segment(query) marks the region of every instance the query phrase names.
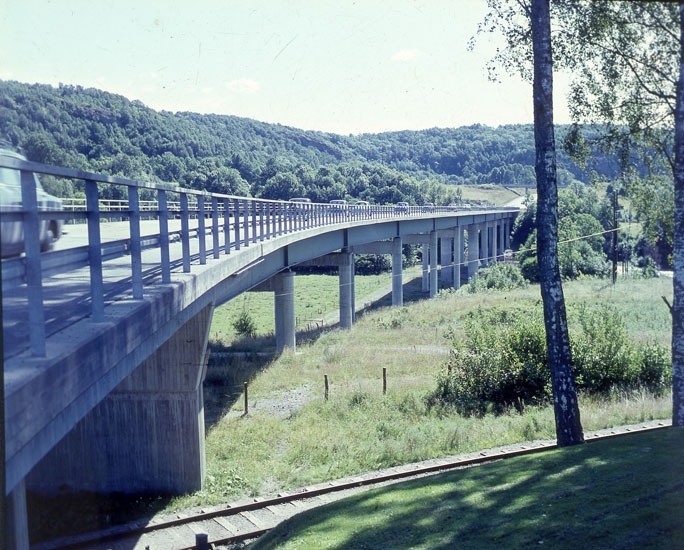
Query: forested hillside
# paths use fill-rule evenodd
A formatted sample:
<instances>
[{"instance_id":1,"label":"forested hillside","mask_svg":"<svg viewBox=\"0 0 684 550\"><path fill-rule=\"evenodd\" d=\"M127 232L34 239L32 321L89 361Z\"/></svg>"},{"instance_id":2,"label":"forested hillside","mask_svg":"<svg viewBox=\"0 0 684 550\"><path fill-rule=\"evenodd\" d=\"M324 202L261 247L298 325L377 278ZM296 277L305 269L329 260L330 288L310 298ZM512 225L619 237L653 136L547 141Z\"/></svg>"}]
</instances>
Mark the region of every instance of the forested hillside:
<instances>
[{"instance_id":1,"label":"forested hillside","mask_svg":"<svg viewBox=\"0 0 684 550\"><path fill-rule=\"evenodd\" d=\"M478 125L469 127L342 136L335 134L309 131L237 117L179 112L155 111L142 104L108 92L74 86L29 85L12 81L0 81L0 138L22 147L31 160L140 179L174 182L189 187L233 194L278 198L306 195L317 201L352 197L380 203L398 201L448 203L459 199L458 186L480 184L534 187L534 147L532 126L519 125L494 128ZM575 179L587 182L590 176L561 151L558 160L561 186ZM595 167L609 180L615 174L615 163L599 156Z\"/></svg>"}]
</instances>

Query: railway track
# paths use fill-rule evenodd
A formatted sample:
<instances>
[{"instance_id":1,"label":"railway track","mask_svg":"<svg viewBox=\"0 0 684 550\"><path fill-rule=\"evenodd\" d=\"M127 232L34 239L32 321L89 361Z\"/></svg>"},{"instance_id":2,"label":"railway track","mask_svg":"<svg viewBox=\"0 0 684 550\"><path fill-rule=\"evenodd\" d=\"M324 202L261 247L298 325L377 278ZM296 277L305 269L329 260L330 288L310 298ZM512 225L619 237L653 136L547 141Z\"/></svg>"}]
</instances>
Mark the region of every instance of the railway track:
<instances>
[{"instance_id":1,"label":"railway track","mask_svg":"<svg viewBox=\"0 0 684 550\"><path fill-rule=\"evenodd\" d=\"M450 470L469 467L556 448L555 440L541 440L485 450L458 456L432 460L383 470L321 484L267 498L257 498L204 510L191 514L134 522L93 533L88 533L32 545L30 550L192 550L196 548L231 548L243 542L255 539L295 514L369 489ZM584 435L587 442L602 440L640 432L664 429L671 425L666 419L590 432Z\"/></svg>"}]
</instances>

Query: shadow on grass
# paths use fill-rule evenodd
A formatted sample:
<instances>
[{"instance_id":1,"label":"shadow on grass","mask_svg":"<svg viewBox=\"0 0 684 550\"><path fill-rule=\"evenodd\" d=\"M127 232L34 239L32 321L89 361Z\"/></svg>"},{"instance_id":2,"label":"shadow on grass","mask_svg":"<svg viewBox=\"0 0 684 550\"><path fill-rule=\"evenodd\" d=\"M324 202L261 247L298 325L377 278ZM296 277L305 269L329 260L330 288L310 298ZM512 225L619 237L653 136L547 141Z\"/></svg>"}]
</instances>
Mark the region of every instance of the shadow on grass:
<instances>
[{"instance_id":1,"label":"shadow on grass","mask_svg":"<svg viewBox=\"0 0 684 550\"><path fill-rule=\"evenodd\" d=\"M684 548L684 524L681 520L684 503L684 428L673 428L511 459L477 467L428 477L371 491L302 513L285 522L251 546L255 550L278 548L424 548L439 549L530 548L542 545L552 548Z\"/></svg>"}]
</instances>

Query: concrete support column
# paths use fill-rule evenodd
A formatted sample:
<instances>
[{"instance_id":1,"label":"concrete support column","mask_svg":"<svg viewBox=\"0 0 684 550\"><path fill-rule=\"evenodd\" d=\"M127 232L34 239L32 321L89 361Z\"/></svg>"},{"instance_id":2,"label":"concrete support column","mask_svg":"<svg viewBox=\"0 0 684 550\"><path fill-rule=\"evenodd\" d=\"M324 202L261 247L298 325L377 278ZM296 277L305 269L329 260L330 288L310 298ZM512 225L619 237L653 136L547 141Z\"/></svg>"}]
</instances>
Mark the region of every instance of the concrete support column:
<instances>
[{"instance_id":1,"label":"concrete support column","mask_svg":"<svg viewBox=\"0 0 684 550\"><path fill-rule=\"evenodd\" d=\"M350 256L351 258L351 305L352 319L352 323L356 323L356 316L355 293L355 254L352 253Z\"/></svg>"},{"instance_id":2,"label":"concrete support column","mask_svg":"<svg viewBox=\"0 0 684 550\"><path fill-rule=\"evenodd\" d=\"M429 292L429 246L426 242L422 246L422 286L421 288L422 292Z\"/></svg>"},{"instance_id":3,"label":"concrete support column","mask_svg":"<svg viewBox=\"0 0 684 550\"><path fill-rule=\"evenodd\" d=\"M27 515L25 484L23 479L6 498L7 509L6 522L7 534L3 533L0 536L7 536L7 545L8 550L29 550L28 522Z\"/></svg>"},{"instance_id":4,"label":"concrete support column","mask_svg":"<svg viewBox=\"0 0 684 550\"><path fill-rule=\"evenodd\" d=\"M479 229L477 224L472 224L468 226L468 277L469 279L475 276L478 271L480 250L479 249Z\"/></svg>"},{"instance_id":5,"label":"concrete support column","mask_svg":"<svg viewBox=\"0 0 684 550\"><path fill-rule=\"evenodd\" d=\"M440 240L440 257L441 259L440 263L441 267L440 272L440 279L445 285L449 285L453 282L454 263L452 259L452 253L453 239L442 236Z\"/></svg>"},{"instance_id":6,"label":"concrete support column","mask_svg":"<svg viewBox=\"0 0 684 550\"><path fill-rule=\"evenodd\" d=\"M486 265L486 244L487 240L486 235L486 224L482 223L483 224L478 224L479 242L478 240L478 265Z\"/></svg>"},{"instance_id":7,"label":"concrete support column","mask_svg":"<svg viewBox=\"0 0 684 550\"><path fill-rule=\"evenodd\" d=\"M340 254L339 273L339 303L340 319L339 323L341 328L351 328L352 324L352 309L353 305L352 290L352 254L343 252Z\"/></svg>"},{"instance_id":8,"label":"concrete support column","mask_svg":"<svg viewBox=\"0 0 684 550\"><path fill-rule=\"evenodd\" d=\"M402 241L401 237L396 237L393 239L392 252L392 306L403 306L403 268Z\"/></svg>"},{"instance_id":9,"label":"concrete support column","mask_svg":"<svg viewBox=\"0 0 684 550\"><path fill-rule=\"evenodd\" d=\"M492 252L492 260L495 264L498 260L498 256L500 255L499 250L499 240L498 236L499 230L499 220L492 222L492 246L491 244Z\"/></svg>"},{"instance_id":10,"label":"concrete support column","mask_svg":"<svg viewBox=\"0 0 684 550\"><path fill-rule=\"evenodd\" d=\"M481 232L482 240L482 249L481 260L484 266L488 266L491 262L491 226L490 222L485 222L482 226Z\"/></svg>"},{"instance_id":11,"label":"concrete support column","mask_svg":"<svg viewBox=\"0 0 684 550\"><path fill-rule=\"evenodd\" d=\"M503 242L503 246L504 251L510 248L510 244L511 222L511 218L505 218L503 221L503 233L502 238Z\"/></svg>"},{"instance_id":12,"label":"concrete support column","mask_svg":"<svg viewBox=\"0 0 684 550\"><path fill-rule=\"evenodd\" d=\"M211 303L177 328L176 332L77 424L73 430L36 465L27 478L27 488L48 494L58 490L67 492L88 491L105 494L114 492L135 493L181 494L202 489L205 475L204 418L202 383L206 375L207 345L213 310Z\"/></svg>"},{"instance_id":13,"label":"concrete support column","mask_svg":"<svg viewBox=\"0 0 684 550\"><path fill-rule=\"evenodd\" d=\"M274 302L275 325L276 347L277 352L281 353L287 348L294 350L296 346L296 323L295 308L294 287L295 273L290 271L280 273L273 278Z\"/></svg>"},{"instance_id":14,"label":"concrete support column","mask_svg":"<svg viewBox=\"0 0 684 550\"><path fill-rule=\"evenodd\" d=\"M453 267L453 289L460 289L461 279L461 267L463 259L463 229L459 227L454 230L453 249L454 264Z\"/></svg>"},{"instance_id":15,"label":"concrete support column","mask_svg":"<svg viewBox=\"0 0 684 550\"><path fill-rule=\"evenodd\" d=\"M438 288L438 273L437 269L438 261L437 263L438 239L437 231L432 230L430 234L430 243L429 247L430 257L430 270L429 293L430 299L436 296Z\"/></svg>"}]
</instances>

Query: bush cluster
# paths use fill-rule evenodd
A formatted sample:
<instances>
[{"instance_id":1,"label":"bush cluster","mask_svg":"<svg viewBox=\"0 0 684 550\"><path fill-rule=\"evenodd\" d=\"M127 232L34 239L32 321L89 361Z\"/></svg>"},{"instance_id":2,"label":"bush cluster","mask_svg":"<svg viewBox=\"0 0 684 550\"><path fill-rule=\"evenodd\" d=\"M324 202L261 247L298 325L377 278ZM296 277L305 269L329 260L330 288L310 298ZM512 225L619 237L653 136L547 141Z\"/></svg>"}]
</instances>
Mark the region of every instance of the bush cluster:
<instances>
[{"instance_id":1,"label":"bush cluster","mask_svg":"<svg viewBox=\"0 0 684 550\"><path fill-rule=\"evenodd\" d=\"M511 309L494 308L486 310L481 308L468 314L465 324L465 339L458 341L452 333L446 335L453 341L450 356L438 375L436 388L428 397L429 405L451 405L462 415L481 415L489 412L502 413L512 409L523 410L526 406L543 404L551 400L551 382L546 353L545 330L541 305L533 305ZM606 305L583 304L568 310L573 366L578 390L593 394L606 394L616 389L645 388L654 393L663 392L671 382L671 364L668 351L657 343L637 344L628 339L625 325L617 311Z\"/></svg>"},{"instance_id":2,"label":"bush cluster","mask_svg":"<svg viewBox=\"0 0 684 550\"><path fill-rule=\"evenodd\" d=\"M476 293L491 290L512 290L518 288L525 288L528 284L520 269L517 265L498 262L489 267L480 269L476 275L469 280L467 287L469 293Z\"/></svg>"}]
</instances>

